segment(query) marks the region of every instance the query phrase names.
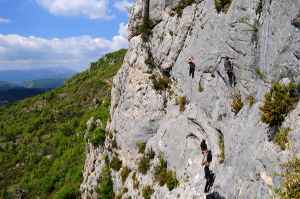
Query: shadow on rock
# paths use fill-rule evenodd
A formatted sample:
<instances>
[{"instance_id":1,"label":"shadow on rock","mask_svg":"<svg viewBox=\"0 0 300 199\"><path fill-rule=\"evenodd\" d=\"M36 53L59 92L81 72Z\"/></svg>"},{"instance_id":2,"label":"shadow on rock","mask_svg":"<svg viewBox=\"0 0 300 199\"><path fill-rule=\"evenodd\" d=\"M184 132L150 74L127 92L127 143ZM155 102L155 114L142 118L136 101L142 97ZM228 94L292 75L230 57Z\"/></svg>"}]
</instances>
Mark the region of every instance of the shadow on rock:
<instances>
[{"instance_id":1,"label":"shadow on rock","mask_svg":"<svg viewBox=\"0 0 300 199\"><path fill-rule=\"evenodd\" d=\"M225 197L221 196L218 192L214 192L212 193L211 193L207 195L206 194L206 199L225 199Z\"/></svg>"}]
</instances>

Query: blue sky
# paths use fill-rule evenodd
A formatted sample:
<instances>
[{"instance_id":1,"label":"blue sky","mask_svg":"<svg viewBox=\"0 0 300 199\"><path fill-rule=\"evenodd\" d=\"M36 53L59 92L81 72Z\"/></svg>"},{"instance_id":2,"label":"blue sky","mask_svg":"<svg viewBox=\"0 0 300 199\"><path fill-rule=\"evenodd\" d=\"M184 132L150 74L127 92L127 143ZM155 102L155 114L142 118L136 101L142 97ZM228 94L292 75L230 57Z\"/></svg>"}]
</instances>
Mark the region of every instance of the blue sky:
<instances>
[{"instance_id":1,"label":"blue sky","mask_svg":"<svg viewBox=\"0 0 300 199\"><path fill-rule=\"evenodd\" d=\"M0 70L51 67L67 67L75 70L79 70L86 67L90 62L95 60L105 53L122 48L127 47L127 9L131 4L131 0L0 0Z\"/></svg>"}]
</instances>

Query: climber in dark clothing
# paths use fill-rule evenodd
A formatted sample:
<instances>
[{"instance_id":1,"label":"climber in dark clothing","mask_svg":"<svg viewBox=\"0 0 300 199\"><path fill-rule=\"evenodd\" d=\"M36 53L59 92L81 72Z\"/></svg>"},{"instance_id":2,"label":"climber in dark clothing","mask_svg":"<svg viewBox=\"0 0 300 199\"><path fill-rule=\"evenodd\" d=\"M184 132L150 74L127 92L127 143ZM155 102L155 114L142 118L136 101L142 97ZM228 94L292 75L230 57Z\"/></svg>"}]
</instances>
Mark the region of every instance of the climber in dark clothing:
<instances>
[{"instance_id":1,"label":"climber in dark clothing","mask_svg":"<svg viewBox=\"0 0 300 199\"><path fill-rule=\"evenodd\" d=\"M193 76L191 77L194 78L195 68L194 58L192 57L190 57L190 59L189 57L187 61L189 65L189 76Z\"/></svg>"},{"instance_id":2,"label":"climber in dark clothing","mask_svg":"<svg viewBox=\"0 0 300 199\"><path fill-rule=\"evenodd\" d=\"M212 160L212 155L211 151L207 149L207 145L205 141L206 140L202 140L200 147L201 147L202 153L204 157L203 158L202 162L202 166L204 166L204 171L206 182L204 192L207 193L209 192L213 184L215 179L215 175L209 168L209 166Z\"/></svg>"},{"instance_id":3,"label":"climber in dark clothing","mask_svg":"<svg viewBox=\"0 0 300 199\"><path fill-rule=\"evenodd\" d=\"M224 66L225 70L227 73L229 81L230 86L233 87L236 85L236 78L234 72L232 63L229 58L230 57L226 56L224 62Z\"/></svg>"}]
</instances>

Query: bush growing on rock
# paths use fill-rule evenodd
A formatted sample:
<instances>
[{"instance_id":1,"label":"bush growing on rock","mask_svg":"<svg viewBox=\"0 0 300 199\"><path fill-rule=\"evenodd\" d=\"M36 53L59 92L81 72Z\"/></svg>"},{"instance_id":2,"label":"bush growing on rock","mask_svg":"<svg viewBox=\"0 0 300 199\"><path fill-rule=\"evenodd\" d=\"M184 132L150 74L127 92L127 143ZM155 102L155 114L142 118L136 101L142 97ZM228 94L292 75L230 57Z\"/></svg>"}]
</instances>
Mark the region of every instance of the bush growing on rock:
<instances>
[{"instance_id":1,"label":"bush growing on rock","mask_svg":"<svg viewBox=\"0 0 300 199\"><path fill-rule=\"evenodd\" d=\"M99 194L99 198L104 199L109 199L114 198L115 195L113 189L113 183L110 170L108 166L106 165L102 168L100 178L100 182L97 189L97 193Z\"/></svg>"},{"instance_id":2,"label":"bush growing on rock","mask_svg":"<svg viewBox=\"0 0 300 199\"><path fill-rule=\"evenodd\" d=\"M286 149L286 145L288 142L288 135L291 130L290 128L280 128L276 134L275 135L273 142L279 146L282 150L285 150Z\"/></svg>"},{"instance_id":3,"label":"bush growing on rock","mask_svg":"<svg viewBox=\"0 0 300 199\"><path fill-rule=\"evenodd\" d=\"M122 167L121 174L121 178L123 185L125 183L127 178L131 171L127 166L123 168Z\"/></svg>"},{"instance_id":4,"label":"bush growing on rock","mask_svg":"<svg viewBox=\"0 0 300 199\"><path fill-rule=\"evenodd\" d=\"M154 193L154 189L149 185L145 186L142 190L142 195L144 199L151 199L152 194Z\"/></svg>"},{"instance_id":5,"label":"bush growing on rock","mask_svg":"<svg viewBox=\"0 0 300 199\"><path fill-rule=\"evenodd\" d=\"M228 11L231 4L232 0L217 0L213 1L215 2L215 7L218 13L222 12L227 13L227 11Z\"/></svg>"},{"instance_id":6,"label":"bush growing on rock","mask_svg":"<svg viewBox=\"0 0 300 199\"><path fill-rule=\"evenodd\" d=\"M300 84L290 83L287 85L280 83L274 83L272 86L271 90L265 94L264 99L263 105L260 107L261 115L261 121L269 125L269 127L280 127L281 125L288 113L294 109L296 105L299 100Z\"/></svg>"},{"instance_id":7,"label":"bush growing on rock","mask_svg":"<svg viewBox=\"0 0 300 199\"><path fill-rule=\"evenodd\" d=\"M110 163L110 166L113 170L118 171L119 171L122 166L122 161L117 157L119 156L114 155Z\"/></svg>"},{"instance_id":8,"label":"bush growing on rock","mask_svg":"<svg viewBox=\"0 0 300 199\"><path fill-rule=\"evenodd\" d=\"M138 152L142 154L144 154L146 146L146 142L137 142L137 144L136 144L138 148Z\"/></svg>"},{"instance_id":9,"label":"bush growing on rock","mask_svg":"<svg viewBox=\"0 0 300 199\"><path fill-rule=\"evenodd\" d=\"M249 95L251 96L248 96L247 101L248 99L249 106L250 108L254 105L256 101L254 96L253 95Z\"/></svg>"},{"instance_id":10,"label":"bush growing on rock","mask_svg":"<svg viewBox=\"0 0 300 199\"><path fill-rule=\"evenodd\" d=\"M145 155L143 155L143 157L139 160L138 165L138 171L143 174L145 175L145 173L146 175L150 167L150 158Z\"/></svg>"},{"instance_id":11,"label":"bush growing on rock","mask_svg":"<svg viewBox=\"0 0 300 199\"><path fill-rule=\"evenodd\" d=\"M151 79L153 84L153 88L157 91L162 91L166 90L170 88L171 81L168 77L164 76L156 77L155 75L151 75L153 76L150 76L150 80Z\"/></svg>"},{"instance_id":12,"label":"bush growing on rock","mask_svg":"<svg viewBox=\"0 0 300 199\"><path fill-rule=\"evenodd\" d=\"M282 165L282 167L284 171L281 175L283 177L282 186L280 190L279 191L279 197L283 199L300 198L300 191L299 187L300 181L300 160L299 158L295 158Z\"/></svg>"},{"instance_id":13,"label":"bush growing on rock","mask_svg":"<svg viewBox=\"0 0 300 199\"><path fill-rule=\"evenodd\" d=\"M184 9L185 8L188 6L192 5L195 1L196 0L181 0L177 5L172 11L176 13L178 17L181 17Z\"/></svg>"},{"instance_id":14,"label":"bush growing on rock","mask_svg":"<svg viewBox=\"0 0 300 199\"><path fill-rule=\"evenodd\" d=\"M177 102L176 102L179 106L179 110L180 112L184 112L185 111L185 107L187 103L187 101L186 96L180 96L177 98Z\"/></svg>"},{"instance_id":15,"label":"bush growing on rock","mask_svg":"<svg viewBox=\"0 0 300 199\"><path fill-rule=\"evenodd\" d=\"M169 190L173 190L174 188L178 186L179 183L176 177L176 173L167 169L167 163L163 156L161 155L160 154L159 160L159 164L154 167L154 179L160 186L164 186L166 183Z\"/></svg>"},{"instance_id":16,"label":"bush growing on rock","mask_svg":"<svg viewBox=\"0 0 300 199\"><path fill-rule=\"evenodd\" d=\"M89 133L88 138L89 142L93 144L94 146L103 145L105 141L106 137L106 133L105 130L99 128L95 128L92 132Z\"/></svg>"},{"instance_id":17,"label":"bush growing on rock","mask_svg":"<svg viewBox=\"0 0 300 199\"><path fill-rule=\"evenodd\" d=\"M240 93L236 93L233 97L233 100L231 106L232 112L235 113L236 116L242 108L244 104L242 101L242 97Z\"/></svg>"},{"instance_id":18,"label":"bush growing on rock","mask_svg":"<svg viewBox=\"0 0 300 199\"><path fill-rule=\"evenodd\" d=\"M155 156L155 153L151 147L148 151L147 149L146 156L151 160L153 160Z\"/></svg>"}]
</instances>

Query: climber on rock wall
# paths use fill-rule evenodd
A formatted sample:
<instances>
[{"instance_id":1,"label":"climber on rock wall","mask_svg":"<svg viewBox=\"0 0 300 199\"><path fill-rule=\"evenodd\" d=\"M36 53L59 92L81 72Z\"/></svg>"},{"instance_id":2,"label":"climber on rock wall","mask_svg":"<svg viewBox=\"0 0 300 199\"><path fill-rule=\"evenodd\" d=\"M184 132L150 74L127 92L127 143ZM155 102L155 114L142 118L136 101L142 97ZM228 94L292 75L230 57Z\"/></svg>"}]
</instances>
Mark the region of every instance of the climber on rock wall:
<instances>
[{"instance_id":1,"label":"climber on rock wall","mask_svg":"<svg viewBox=\"0 0 300 199\"><path fill-rule=\"evenodd\" d=\"M193 76L191 77L194 78L195 68L196 67L194 62L194 58L192 56L188 58L187 61L189 65L189 76Z\"/></svg>"},{"instance_id":2,"label":"climber on rock wall","mask_svg":"<svg viewBox=\"0 0 300 199\"><path fill-rule=\"evenodd\" d=\"M209 168L210 164L212 160L212 154L210 150L208 150L207 145L205 140L202 140L201 145L200 145L203 156L203 159L201 165L204 166L204 171L206 182L205 186L204 193L208 193L213 184L215 179L215 175Z\"/></svg>"},{"instance_id":3,"label":"climber on rock wall","mask_svg":"<svg viewBox=\"0 0 300 199\"><path fill-rule=\"evenodd\" d=\"M236 83L236 78L235 76L233 67L232 62L231 62L229 57L227 56L223 57L225 58L224 63L224 68L227 73L229 81L229 83L231 87L235 87Z\"/></svg>"}]
</instances>

